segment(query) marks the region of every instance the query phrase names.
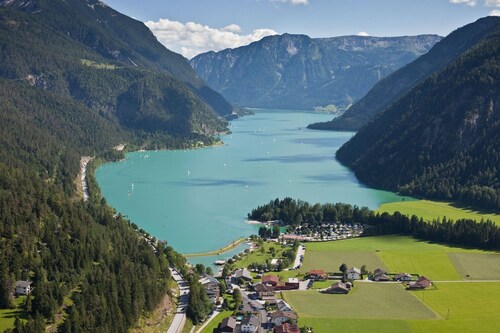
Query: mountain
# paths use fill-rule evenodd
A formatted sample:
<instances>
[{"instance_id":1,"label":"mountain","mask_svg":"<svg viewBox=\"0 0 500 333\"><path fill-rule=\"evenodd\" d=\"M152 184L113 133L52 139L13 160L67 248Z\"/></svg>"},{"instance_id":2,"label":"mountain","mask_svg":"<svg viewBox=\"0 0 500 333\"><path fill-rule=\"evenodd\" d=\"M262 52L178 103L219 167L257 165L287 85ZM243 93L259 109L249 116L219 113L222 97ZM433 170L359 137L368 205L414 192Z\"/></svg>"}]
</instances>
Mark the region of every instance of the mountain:
<instances>
[{"instance_id":1,"label":"mountain","mask_svg":"<svg viewBox=\"0 0 500 333\"><path fill-rule=\"evenodd\" d=\"M340 109L344 109L363 96L379 80L428 51L441 37L434 35L386 38L353 36L314 39L304 35L285 34L266 37L261 40L239 48L201 54L189 61L196 71L208 84L231 102L240 106L297 109L311 109L317 106L334 105Z\"/></svg>"},{"instance_id":2,"label":"mountain","mask_svg":"<svg viewBox=\"0 0 500 333\"><path fill-rule=\"evenodd\" d=\"M234 109L222 96L211 89L198 77L185 58L167 49L159 43L149 29L142 23L119 13L98 0L32 0L28 1L14 0L3 0L0 5L8 8L1 11L2 29L0 35L2 46L0 53L0 76L12 80L21 80L44 90L54 92L78 101L107 119L131 130L146 132L162 131L177 136L188 136L192 134L211 134L225 129L225 121L219 118L233 113Z\"/></svg>"},{"instance_id":3,"label":"mountain","mask_svg":"<svg viewBox=\"0 0 500 333\"><path fill-rule=\"evenodd\" d=\"M361 181L373 186L427 198L459 201L482 208L500 210L500 22L500 18L488 17L468 26L474 30L476 25L482 26L486 24L490 26L489 33L483 32L483 37L438 72L431 75L412 89L359 131L354 137L338 150L337 159L352 168Z\"/></svg>"},{"instance_id":4,"label":"mountain","mask_svg":"<svg viewBox=\"0 0 500 333\"><path fill-rule=\"evenodd\" d=\"M458 29L439 42L427 53L378 82L365 96L351 106L343 115L328 122L312 124L307 128L325 130L356 131L365 125L406 93L433 73L436 73L469 49L490 32L492 27L497 26L497 18L488 17Z\"/></svg>"},{"instance_id":5,"label":"mountain","mask_svg":"<svg viewBox=\"0 0 500 333\"><path fill-rule=\"evenodd\" d=\"M93 172L99 162L121 160L125 155L110 148L120 143L159 148L190 147L194 141L211 142L211 134L225 129L227 122L220 116L233 112L232 106L198 79L186 59L163 48L143 24L118 13L99 1L71 0L10 0L0 2L0 121L1 127L0 144L0 309L11 308L13 301L13 287L16 280L33 281L33 291L13 313L21 318L2 318L2 328L14 324L14 332L45 332L46 325L50 331L69 332L128 332L141 316L152 312L170 292L170 266L181 268L186 261L171 248L149 236L108 206L100 194ZM90 197L85 203L75 185L80 182L80 160L81 156L95 156L95 162L88 164L87 175Z\"/></svg>"}]
</instances>

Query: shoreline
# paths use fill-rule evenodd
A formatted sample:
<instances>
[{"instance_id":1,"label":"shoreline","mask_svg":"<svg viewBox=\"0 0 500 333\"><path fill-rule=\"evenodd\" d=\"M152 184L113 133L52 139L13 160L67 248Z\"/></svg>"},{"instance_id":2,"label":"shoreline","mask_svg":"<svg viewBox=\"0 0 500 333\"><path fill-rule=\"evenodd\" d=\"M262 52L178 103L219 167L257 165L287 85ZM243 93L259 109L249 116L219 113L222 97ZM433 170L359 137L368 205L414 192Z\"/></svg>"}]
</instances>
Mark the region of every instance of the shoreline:
<instances>
[{"instance_id":1,"label":"shoreline","mask_svg":"<svg viewBox=\"0 0 500 333\"><path fill-rule=\"evenodd\" d=\"M232 243L225 246L216 250L198 253L181 254L186 258L207 256L218 255L219 255L223 254L232 250L241 244L247 241L247 238L241 238L237 240L232 242Z\"/></svg>"}]
</instances>

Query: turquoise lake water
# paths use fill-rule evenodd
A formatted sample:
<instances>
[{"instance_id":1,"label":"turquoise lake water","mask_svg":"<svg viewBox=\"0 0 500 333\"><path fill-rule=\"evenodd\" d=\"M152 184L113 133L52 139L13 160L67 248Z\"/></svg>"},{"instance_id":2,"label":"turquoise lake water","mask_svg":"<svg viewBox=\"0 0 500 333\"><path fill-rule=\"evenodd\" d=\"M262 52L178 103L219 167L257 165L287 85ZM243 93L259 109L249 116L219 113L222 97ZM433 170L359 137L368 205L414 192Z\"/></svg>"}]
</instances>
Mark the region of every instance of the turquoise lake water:
<instances>
[{"instance_id":1,"label":"turquoise lake water","mask_svg":"<svg viewBox=\"0 0 500 333\"><path fill-rule=\"evenodd\" d=\"M351 171L337 162L334 157L336 150L355 133L349 132L312 131L305 128L309 123L330 120L332 115L312 112L277 110L255 110L255 115L238 119L231 122L232 135L223 136L224 146L184 151L154 151L129 153L124 161L102 165L96 172L97 180L108 203L135 223L159 239L165 240L181 253L196 253L218 249L241 237L257 232L257 226L245 223L247 213L256 207L276 198L290 197L305 200L312 203L343 202L374 209L384 202L400 201L402 197L390 192L371 189L359 183Z\"/></svg>"}]
</instances>

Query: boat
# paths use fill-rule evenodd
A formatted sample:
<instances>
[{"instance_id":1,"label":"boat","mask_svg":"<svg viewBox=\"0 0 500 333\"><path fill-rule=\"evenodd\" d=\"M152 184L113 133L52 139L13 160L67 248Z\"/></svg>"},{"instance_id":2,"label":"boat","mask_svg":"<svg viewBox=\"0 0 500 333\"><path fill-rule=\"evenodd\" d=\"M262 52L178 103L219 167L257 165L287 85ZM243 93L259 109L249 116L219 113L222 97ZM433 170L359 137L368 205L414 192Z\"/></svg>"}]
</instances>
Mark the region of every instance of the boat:
<instances>
[{"instance_id":1,"label":"boat","mask_svg":"<svg viewBox=\"0 0 500 333\"><path fill-rule=\"evenodd\" d=\"M226 263L226 261L224 260L217 260L213 263L216 265L225 265Z\"/></svg>"}]
</instances>

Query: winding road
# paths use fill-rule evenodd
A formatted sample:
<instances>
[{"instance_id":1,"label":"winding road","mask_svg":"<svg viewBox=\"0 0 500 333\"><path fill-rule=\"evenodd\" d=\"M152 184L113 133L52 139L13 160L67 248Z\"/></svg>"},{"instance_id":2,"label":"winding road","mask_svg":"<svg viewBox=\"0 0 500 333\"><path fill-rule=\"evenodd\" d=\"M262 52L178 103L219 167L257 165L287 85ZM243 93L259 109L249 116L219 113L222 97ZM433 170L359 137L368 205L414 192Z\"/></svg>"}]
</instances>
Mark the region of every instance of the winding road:
<instances>
[{"instance_id":1,"label":"winding road","mask_svg":"<svg viewBox=\"0 0 500 333\"><path fill-rule=\"evenodd\" d=\"M188 304L189 296L190 291L187 283L176 270L170 268L171 273L173 278L178 285L179 289L179 301L176 313L171 323L167 333L178 333L182 332L186 321L186 309Z\"/></svg>"}]
</instances>

